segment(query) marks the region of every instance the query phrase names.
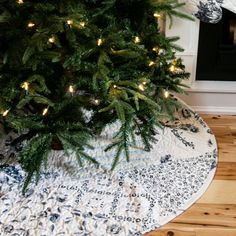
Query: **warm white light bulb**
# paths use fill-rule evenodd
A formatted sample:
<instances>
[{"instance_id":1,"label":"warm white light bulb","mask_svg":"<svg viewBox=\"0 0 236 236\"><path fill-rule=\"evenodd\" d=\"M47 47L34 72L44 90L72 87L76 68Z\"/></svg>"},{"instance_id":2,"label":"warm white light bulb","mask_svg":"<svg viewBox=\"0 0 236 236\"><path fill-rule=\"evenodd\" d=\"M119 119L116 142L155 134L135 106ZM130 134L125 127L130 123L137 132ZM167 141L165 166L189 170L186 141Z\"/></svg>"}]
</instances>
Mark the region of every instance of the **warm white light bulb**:
<instances>
[{"instance_id":1,"label":"warm white light bulb","mask_svg":"<svg viewBox=\"0 0 236 236\"><path fill-rule=\"evenodd\" d=\"M171 65L169 69L171 72L175 72L176 68L174 65Z\"/></svg>"},{"instance_id":2,"label":"warm white light bulb","mask_svg":"<svg viewBox=\"0 0 236 236\"><path fill-rule=\"evenodd\" d=\"M67 24L70 25L74 24L73 23L73 21L71 20L67 20Z\"/></svg>"},{"instance_id":3,"label":"warm white light bulb","mask_svg":"<svg viewBox=\"0 0 236 236\"><path fill-rule=\"evenodd\" d=\"M152 66L156 63L152 61L150 61L148 65L149 66L151 67Z\"/></svg>"},{"instance_id":4,"label":"warm white light bulb","mask_svg":"<svg viewBox=\"0 0 236 236\"><path fill-rule=\"evenodd\" d=\"M134 39L135 44L136 43L140 43L141 41L141 40L137 35Z\"/></svg>"},{"instance_id":5,"label":"warm white light bulb","mask_svg":"<svg viewBox=\"0 0 236 236\"><path fill-rule=\"evenodd\" d=\"M101 46L101 45L103 42L101 38L100 37L97 41L97 45L100 46Z\"/></svg>"},{"instance_id":6,"label":"warm white light bulb","mask_svg":"<svg viewBox=\"0 0 236 236\"><path fill-rule=\"evenodd\" d=\"M74 93L74 88L71 84L69 87L69 91L70 93Z\"/></svg>"},{"instance_id":7,"label":"warm white light bulb","mask_svg":"<svg viewBox=\"0 0 236 236\"><path fill-rule=\"evenodd\" d=\"M22 0L18 0L17 3L19 4L23 4L25 2Z\"/></svg>"},{"instance_id":8,"label":"warm white light bulb","mask_svg":"<svg viewBox=\"0 0 236 236\"><path fill-rule=\"evenodd\" d=\"M85 27L85 22L81 22L79 23L81 27Z\"/></svg>"},{"instance_id":9,"label":"warm white light bulb","mask_svg":"<svg viewBox=\"0 0 236 236\"><path fill-rule=\"evenodd\" d=\"M117 85L113 85L113 88L117 88Z\"/></svg>"},{"instance_id":10,"label":"warm white light bulb","mask_svg":"<svg viewBox=\"0 0 236 236\"><path fill-rule=\"evenodd\" d=\"M94 100L95 104L97 104L97 105L101 102L97 99Z\"/></svg>"},{"instance_id":11,"label":"warm white light bulb","mask_svg":"<svg viewBox=\"0 0 236 236\"><path fill-rule=\"evenodd\" d=\"M29 28L31 28L35 26L36 25L32 22L29 22L28 25Z\"/></svg>"},{"instance_id":12,"label":"warm white light bulb","mask_svg":"<svg viewBox=\"0 0 236 236\"><path fill-rule=\"evenodd\" d=\"M48 108L45 108L42 113L43 117L44 116L48 113Z\"/></svg>"},{"instance_id":13,"label":"warm white light bulb","mask_svg":"<svg viewBox=\"0 0 236 236\"><path fill-rule=\"evenodd\" d=\"M4 111L2 115L5 117L5 115L6 117L9 112L11 110L9 109L5 111Z\"/></svg>"},{"instance_id":14,"label":"warm white light bulb","mask_svg":"<svg viewBox=\"0 0 236 236\"><path fill-rule=\"evenodd\" d=\"M169 93L166 89L164 92L164 97L167 98L168 98L170 94Z\"/></svg>"},{"instance_id":15,"label":"warm white light bulb","mask_svg":"<svg viewBox=\"0 0 236 236\"><path fill-rule=\"evenodd\" d=\"M29 83L27 82L25 82L20 86L27 91L28 91L29 87Z\"/></svg>"},{"instance_id":16,"label":"warm white light bulb","mask_svg":"<svg viewBox=\"0 0 236 236\"><path fill-rule=\"evenodd\" d=\"M51 37L47 40L51 43L55 43L55 37L53 36Z\"/></svg>"},{"instance_id":17,"label":"warm white light bulb","mask_svg":"<svg viewBox=\"0 0 236 236\"><path fill-rule=\"evenodd\" d=\"M139 90L144 91L145 89L143 84L141 84L138 86Z\"/></svg>"},{"instance_id":18,"label":"warm white light bulb","mask_svg":"<svg viewBox=\"0 0 236 236\"><path fill-rule=\"evenodd\" d=\"M160 17L161 19L161 14L160 14L156 12L153 14L154 17L159 19Z\"/></svg>"},{"instance_id":19,"label":"warm white light bulb","mask_svg":"<svg viewBox=\"0 0 236 236\"><path fill-rule=\"evenodd\" d=\"M159 52L159 48L157 47L153 47L153 49L152 50L158 53Z\"/></svg>"}]
</instances>

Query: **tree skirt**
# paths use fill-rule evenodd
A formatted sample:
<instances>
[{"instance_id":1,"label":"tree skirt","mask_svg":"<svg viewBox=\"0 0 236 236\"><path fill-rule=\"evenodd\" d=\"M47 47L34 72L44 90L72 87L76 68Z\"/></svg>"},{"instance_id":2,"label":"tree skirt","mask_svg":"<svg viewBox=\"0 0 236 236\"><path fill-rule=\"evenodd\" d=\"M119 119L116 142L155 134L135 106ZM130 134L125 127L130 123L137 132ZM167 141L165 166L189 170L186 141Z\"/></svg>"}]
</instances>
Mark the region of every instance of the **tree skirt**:
<instances>
[{"instance_id":1,"label":"tree skirt","mask_svg":"<svg viewBox=\"0 0 236 236\"><path fill-rule=\"evenodd\" d=\"M214 135L200 116L185 105L180 109L177 120L163 129L158 129L157 142L149 153L140 148L134 146L131 151L131 159L128 164L123 157L112 174L109 170L111 165L113 154L103 152L104 148L109 142L111 131L117 129L118 124L111 125L104 131L103 136L93 141L95 148L90 154L94 156L102 163L102 167L96 167L87 163L82 170L78 165L73 154L68 158L61 152L52 152L49 162L50 168L43 172L39 185L31 184L25 196L21 194L22 185L25 174L18 164L0 164L0 235L24 236L37 235L60 235L107 236L111 235L128 236L137 236L155 229L168 222L183 212L203 194L212 180L216 169L217 157L217 147Z\"/></svg>"}]
</instances>

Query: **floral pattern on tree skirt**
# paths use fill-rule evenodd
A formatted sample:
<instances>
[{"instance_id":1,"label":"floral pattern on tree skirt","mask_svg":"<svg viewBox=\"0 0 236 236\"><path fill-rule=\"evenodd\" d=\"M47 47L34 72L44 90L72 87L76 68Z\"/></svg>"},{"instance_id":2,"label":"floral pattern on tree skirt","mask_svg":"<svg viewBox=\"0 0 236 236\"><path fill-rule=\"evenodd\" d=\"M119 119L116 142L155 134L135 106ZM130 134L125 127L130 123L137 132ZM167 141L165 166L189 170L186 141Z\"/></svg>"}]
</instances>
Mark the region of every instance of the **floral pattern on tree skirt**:
<instances>
[{"instance_id":1,"label":"floral pattern on tree skirt","mask_svg":"<svg viewBox=\"0 0 236 236\"><path fill-rule=\"evenodd\" d=\"M69 159L61 152L52 152L49 162L49 169L43 171L41 179L38 184L32 183L25 196L22 196L21 191L25 173L18 164L7 164L0 161L0 235L24 236L31 235L82 235L105 236L109 235L130 236L137 236L155 229L168 222L184 211L200 197L209 185L215 173L217 161L217 147L215 138L210 129L199 115L186 106L180 110L175 122L169 124L163 129L158 128L157 141L150 152L145 152L142 148L132 147L130 163L126 163L125 158L121 159L116 169L111 173L109 169L111 165L113 152L106 153L102 150L107 144L112 131L116 131L118 124L111 125L103 132L103 136L93 141L95 149L89 153L97 158L102 164L99 168L87 163L80 169L72 153Z\"/></svg>"}]
</instances>

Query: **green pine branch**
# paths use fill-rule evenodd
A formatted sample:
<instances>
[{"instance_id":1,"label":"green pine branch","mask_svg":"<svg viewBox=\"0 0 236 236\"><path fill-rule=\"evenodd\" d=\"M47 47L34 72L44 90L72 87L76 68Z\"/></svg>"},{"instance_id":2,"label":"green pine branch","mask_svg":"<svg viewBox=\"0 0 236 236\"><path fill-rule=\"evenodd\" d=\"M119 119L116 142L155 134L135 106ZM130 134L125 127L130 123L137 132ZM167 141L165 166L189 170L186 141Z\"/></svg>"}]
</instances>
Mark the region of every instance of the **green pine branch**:
<instances>
[{"instance_id":1,"label":"green pine branch","mask_svg":"<svg viewBox=\"0 0 236 236\"><path fill-rule=\"evenodd\" d=\"M118 132L114 137L115 141L111 144L105 149L106 152L112 149L116 149L116 153L113 159L111 170L114 170L119 160L122 153L124 153L126 158L126 161L129 162L130 160L129 148L132 144L131 140L132 140L133 133L133 129L132 125L133 121L133 114L131 113L127 114L126 113L126 118L122 124L119 131Z\"/></svg>"},{"instance_id":2,"label":"green pine branch","mask_svg":"<svg viewBox=\"0 0 236 236\"><path fill-rule=\"evenodd\" d=\"M40 177L41 169L42 164L47 162L48 155L51 149L52 134L39 134L32 139L28 145L24 148L20 154L20 164L21 162L23 168L26 170L27 174L23 187L23 193L25 193L27 189L27 188L31 181L33 176L35 175L37 183Z\"/></svg>"},{"instance_id":3,"label":"green pine branch","mask_svg":"<svg viewBox=\"0 0 236 236\"><path fill-rule=\"evenodd\" d=\"M97 0L43 1L31 1L25 0L23 4L19 4L15 1L2 0L0 6L0 110L5 130L19 131L19 138L11 143L15 145L20 142L28 143L23 150L21 161L28 174L24 187L25 192L32 176L39 177L42 163L46 160L51 146L51 140L57 137L68 155L73 151L76 155L79 164L83 166L84 160L97 164L95 159L86 154L87 148L91 148L88 143L94 135L99 135L106 126L118 120L121 124L121 128L115 138L115 142L108 147L116 149L116 153L113 160L112 169L114 169L123 153L129 161L129 148L138 135L142 139L145 149L150 150L155 140L155 127L160 126L163 118L174 119L174 113L177 105L172 98L163 98L163 91L167 90L183 94L186 86L182 81L189 77L181 60L177 58L175 52L184 50L177 43L178 37L167 37L158 30L160 20L154 17L154 12L171 18L175 16L188 19L190 18L178 9L183 5L176 0ZM170 70L170 65L174 65L177 70ZM48 109L46 115L41 112L46 108Z\"/></svg>"}]
</instances>

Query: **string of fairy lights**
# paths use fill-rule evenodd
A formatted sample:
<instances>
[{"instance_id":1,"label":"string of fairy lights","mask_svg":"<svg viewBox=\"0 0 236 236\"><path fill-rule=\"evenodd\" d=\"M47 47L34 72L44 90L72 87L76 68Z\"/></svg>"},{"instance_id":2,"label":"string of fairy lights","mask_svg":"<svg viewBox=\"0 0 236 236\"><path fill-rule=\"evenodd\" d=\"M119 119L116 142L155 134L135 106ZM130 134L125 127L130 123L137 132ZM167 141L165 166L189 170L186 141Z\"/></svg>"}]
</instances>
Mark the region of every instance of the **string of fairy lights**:
<instances>
[{"instance_id":1,"label":"string of fairy lights","mask_svg":"<svg viewBox=\"0 0 236 236\"><path fill-rule=\"evenodd\" d=\"M176 60L175 60L170 63L169 70L172 74L180 70L176 65ZM29 82L26 81L21 84L21 88L25 90L27 95L29 92L30 86ZM147 82L145 81L144 81L137 86L140 91L143 92L145 91ZM133 38L133 43L137 44L141 43L142 39L138 36L136 34ZM96 42L96 43L98 47L102 46L105 42L105 39L101 38L98 38ZM56 38L53 34L48 38L48 42L52 44L56 43ZM73 96L75 92L75 88L73 85L69 85L68 90L69 93ZM152 51L156 52L158 54L164 50L157 46L152 48ZM69 19L68 19L64 22L71 28L74 24L73 20ZM169 89L163 89L163 94L164 98L168 98L170 94L168 90ZM160 13L156 12L154 12L153 16L158 20L162 18L163 17ZM48 106L42 110L42 116L46 116L48 114L49 106ZM36 27L36 25L33 21L29 21L27 25L28 28L32 28ZM10 108L1 112L2 116L4 117L8 115L11 109ZM150 67L154 66L158 63L156 62L151 60L146 63ZM80 28L84 28L86 26L86 22L82 21L79 24ZM96 106L100 104L100 100L98 99L94 99L93 102ZM17 3L20 5L24 4L24 0L17 0ZM113 84L113 88L116 89L118 88L117 85Z\"/></svg>"}]
</instances>

